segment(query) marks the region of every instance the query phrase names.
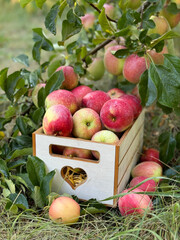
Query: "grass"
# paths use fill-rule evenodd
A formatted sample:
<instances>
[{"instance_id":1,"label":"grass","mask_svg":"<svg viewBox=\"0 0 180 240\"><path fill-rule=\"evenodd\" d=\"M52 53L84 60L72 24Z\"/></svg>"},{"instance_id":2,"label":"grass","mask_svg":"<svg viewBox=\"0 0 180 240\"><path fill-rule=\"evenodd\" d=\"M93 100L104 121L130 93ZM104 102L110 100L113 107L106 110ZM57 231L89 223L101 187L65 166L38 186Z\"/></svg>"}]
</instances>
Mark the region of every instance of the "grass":
<instances>
[{"instance_id":1,"label":"grass","mask_svg":"<svg viewBox=\"0 0 180 240\"><path fill-rule=\"evenodd\" d=\"M51 239L64 240L130 240L138 239L149 240L157 239L164 240L178 240L178 236L180 227L180 201L172 195L178 190L178 186L174 186L173 181L168 190L172 197L157 197L154 201L154 210L150 213L141 216L132 216L122 217L117 208L113 209L109 209L107 213L103 214L98 214L92 215L88 213L80 217L79 222L71 226L54 224L48 217L48 209L46 208L42 211L32 210L27 210L18 214L13 214L5 210L5 206L6 202L4 198L0 197L0 240L29 240L40 239L47 240ZM9 66L12 73L19 65L12 62L11 58L25 52L30 57L33 43L32 38L32 28L42 27L44 18L38 10L32 14L27 13L17 5L12 5L7 1L0 0L1 7L0 12L0 69ZM145 124L144 145L147 147L158 147L158 135L164 130L173 126L180 127L180 123L178 118L172 114L169 118L157 108L152 108L147 111ZM179 152L176 152L176 157L170 167L176 166L178 160Z\"/></svg>"}]
</instances>

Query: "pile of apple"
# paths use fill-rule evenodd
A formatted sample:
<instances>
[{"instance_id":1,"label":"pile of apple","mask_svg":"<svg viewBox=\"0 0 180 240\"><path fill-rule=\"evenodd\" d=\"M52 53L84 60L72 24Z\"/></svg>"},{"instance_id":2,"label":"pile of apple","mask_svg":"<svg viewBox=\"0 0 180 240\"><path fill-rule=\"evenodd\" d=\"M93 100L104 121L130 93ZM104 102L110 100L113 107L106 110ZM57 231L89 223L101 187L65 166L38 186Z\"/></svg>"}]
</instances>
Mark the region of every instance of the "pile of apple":
<instances>
[{"instance_id":1,"label":"pile of apple","mask_svg":"<svg viewBox=\"0 0 180 240\"><path fill-rule=\"evenodd\" d=\"M135 214L139 214L143 215L146 212L148 212L153 208L152 197L151 195L146 194L146 192L154 192L157 190L158 184L162 175L163 172L162 163L159 158L159 151L153 148L148 148L150 149L146 149L140 158L140 163L135 166L132 170L131 175L132 175L132 179L129 184L129 188L121 192L123 193L127 193L129 194L122 196L124 197L120 197L118 201L118 205L121 215ZM153 179L147 179L149 178L155 178Z\"/></svg>"}]
</instances>

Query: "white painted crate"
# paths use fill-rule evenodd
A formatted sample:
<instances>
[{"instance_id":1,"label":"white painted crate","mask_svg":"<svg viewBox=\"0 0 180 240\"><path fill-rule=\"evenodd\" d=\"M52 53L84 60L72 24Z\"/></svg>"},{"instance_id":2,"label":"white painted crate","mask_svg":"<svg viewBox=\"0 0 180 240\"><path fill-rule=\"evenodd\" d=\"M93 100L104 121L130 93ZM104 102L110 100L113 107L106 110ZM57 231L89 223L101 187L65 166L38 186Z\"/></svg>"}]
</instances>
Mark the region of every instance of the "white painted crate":
<instances>
[{"instance_id":1,"label":"white painted crate","mask_svg":"<svg viewBox=\"0 0 180 240\"><path fill-rule=\"evenodd\" d=\"M38 157L45 162L48 171L56 170L52 185L52 190L61 194L66 193L74 195L83 200L87 200L94 198L99 201L119 193L124 189L130 177L131 169L135 166L142 148L143 143L144 119L145 112L144 109L132 126L127 130L124 133L120 139L118 145L94 142L93 141L76 138L44 135L42 128L39 129L33 133L33 155ZM85 159L65 157L61 155L53 154L51 150L52 145L66 146L84 149L95 150L100 153L100 157L99 161ZM73 168L82 168L87 174L87 178L85 182L74 189L70 185L69 183L65 181L61 174L61 170L66 166ZM113 200L103 201L103 203L109 206L116 206L117 202L117 198Z\"/></svg>"}]
</instances>

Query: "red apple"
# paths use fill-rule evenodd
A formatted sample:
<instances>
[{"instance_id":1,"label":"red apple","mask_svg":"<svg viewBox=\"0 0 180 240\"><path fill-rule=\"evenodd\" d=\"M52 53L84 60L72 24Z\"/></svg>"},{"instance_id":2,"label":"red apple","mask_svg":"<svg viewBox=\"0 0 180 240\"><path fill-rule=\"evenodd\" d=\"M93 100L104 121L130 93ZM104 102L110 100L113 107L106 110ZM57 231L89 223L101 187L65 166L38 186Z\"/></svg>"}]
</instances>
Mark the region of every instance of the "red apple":
<instances>
[{"instance_id":1,"label":"red apple","mask_svg":"<svg viewBox=\"0 0 180 240\"><path fill-rule=\"evenodd\" d=\"M54 105L49 108L48 109L45 114L43 118L43 129L45 134L49 135L64 136L68 136L71 134L73 127L73 121L71 113L68 108L67 109L64 105L60 105L60 104L58 105Z\"/></svg>"},{"instance_id":2,"label":"red apple","mask_svg":"<svg viewBox=\"0 0 180 240\"><path fill-rule=\"evenodd\" d=\"M157 188L157 186L156 182L152 179L150 180L148 180L140 185L139 187L138 185L138 188L145 192L155 192ZM139 184L143 181L147 179L146 177L140 176L138 177L136 177L132 179L130 183L130 187L132 187L132 188Z\"/></svg>"},{"instance_id":3,"label":"red apple","mask_svg":"<svg viewBox=\"0 0 180 240\"><path fill-rule=\"evenodd\" d=\"M89 13L85 14L85 15L81 17L81 21L83 26L85 30L89 30L89 29L93 28L94 22L95 22L95 18L94 14L90 13Z\"/></svg>"},{"instance_id":4,"label":"red apple","mask_svg":"<svg viewBox=\"0 0 180 240\"><path fill-rule=\"evenodd\" d=\"M146 64L146 61L144 57L139 57L139 56L135 54L131 54L133 55L128 56L125 61L123 71L124 78L128 81L132 83L138 83L143 72L147 69L149 64L148 61Z\"/></svg>"},{"instance_id":5,"label":"red apple","mask_svg":"<svg viewBox=\"0 0 180 240\"><path fill-rule=\"evenodd\" d=\"M93 91L87 94L83 97L82 102L83 107L90 108L97 112L98 113L100 113L100 111L105 102L106 102L111 99L110 98L109 96L106 92L99 90L95 90L97 91Z\"/></svg>"},{"instance_id":6,"label":"red apple","mask_svg":"<svg viewBox=\"0 0 180 240\"><path fill-rule=\"evenodd\" d=\"M140 159L141 162L148 161L153 161L157 163L162 166L163 166L163 165L160 160L159 157L159 151L153 148L148 148L150 149L145 150L143 154Z\"/></svg>"},{"instance_id":7,"label":"red apple","mask_svg":"<svg viewBox=\"0 0 180 240\"><path fill-rule=\"evenodd\" d=\"M125 94L126 93L122 90L118 88L114 88L110 89L107 93L110 97L111 99L118 98Z\"/></svg>"},{"instance_id":8,"label":"red apple","mask_svg":"<svg viewBox=\"0 0 180 240\"><path fill-rule=\"evenodd\" d=\"M132 89L131 94L133 95L140 99L139 90L137 85Z\"/></svg>"},{"instance_id":9,"label":"red apple","mask_svg":"<svg viewBox=\"0 0 180 240\"><path fill-rule=\"evenodd\" d=\"M35 106L38 107L38 94L39 90L43 87L44 89L46 85L45 83L40 83L38 84L34 87L34 88L32 92L32 100Z\"/></svg>"},{"instance_id":10,"label":"red apple","mask_svg":"<svg viewBox=\"0 0 180 240\"><path fill-rule=\"evenodd\" d=\"M92 109L88 108L83 108L79 110L75 112L75 113L73 116L73 121L74 125L73 130L73 134L76 138L77 137L85 139L91 139L93 135L97 132L101 130L101 121L98 113Z\"/></svg>"},{"instance_id":11,"label":"red apple","mask_svg":"<svg viewBox=\"0 0 180 240\"><path fill-rule=\"evenodd\" d=\"M114 45L116 46L112 46L108 48L106 48L106 49L104 57L104 63L106 70L110 73L114 75L121 75L123 71L123 67L124 65L125 59L119 59L114 56L111 52L114 51L116 51L120 49L124 49L125 47L121 45Z\"/></svg>"},{"instance_id":12,"label":"red apple","mask_svg":"<svg viewBox=\"0 0 180 240\"><path fill-rule=\"evenodd\" d=\"M160 15L166 18L171 28L173 28L177 26L179 24L180 20L180 12L173 14L168 10L168 4L167 6L163 6L165 7L160 11Z\"/></svg>"},{"instance_id":13,"label":"red apple","mask_svg":"<svg viewBox=\"0 0 180 240\"><path fill-rule=\"evenodd\" d=\"M130 188L123 191L122 192L122 193L127 193L127 194L122 197L119 198L118 203L118 207L121 214L123 216L131 214L136 215L141 214L139 215L144 215L144 214L147 210L148 212L152 209L153 205L153 204L149 196L145 194L137 194L136 192L144 192L139 188L137 188L133 190L129 193L126 192L130 191L132 189Z\"/></svg>"},{"instance_id":14,"label":"red apple","mask_svg":"<svg viewBox=\"0 0 180 240\"><path fill-rule=\"evenodd\" d=\"M166 46L165 45L162 51L158 53L154 50L150 50L146 52L150 55L150 56L154 62L156 64L160 64L161 66L164 62L164 55L162 55L168 53L168 50Z\"/></svg>"},{"instance_id":15,"label":"red apple","mask_svg":"<svg viewBox=\"0 0 180 240\"><path fill-rule=\"evenodd\" d=\"M73 67L69 66L62 66L58 68L57 68L56 72L57 71L63 70L64 78L65 79L62 83L61 88L64 89L71 90L77 86L78 84L78 76L74 71Z\"/></svg>"},{"instance_id":16,"label":"red apple","mask_svg":"<svg viewBox=\"0 0 180 240\"><path fill-rule=\"evenodd\" d=\"M133 95L129 94L125 94L121 96L120 99L126 102L132 107L134 114L134 118L137 118L141 112L142 110L141 102L140 99Z\"/></svg>"},{"instance_id":17,"label":"red apple","mask_svg":"<svg viewBox=\"0 0 180 240\"><path fill-rule=\"evenodd\" d=\"M92 158L92 154L90 150L77 148L71 147L65 147L63 153L64 156L67 156L72 158L75 157L87 159L91 159Z\"/></svg>"},{"instance_id":18,"label":"red apple","mask_svg":"<svg viewBox=\"0 0 180 240\"><path fill-rule=\"evenodd\" d=\"M92 136L91 140L97 142L107 143L112 144L117 144L119 142L119 138L118 137L114 132L107 130L102 130L97 132ZM92 151L92 154L96 157L94 158L99 159L100 155L99 152L95 151Z\"/></svg>"},{"instance_id":19,"label":"red apple","mask_svg":"<svg viewBox=\"0 0 180 240\"><path fill-rule=\"evenodd\" d=\"M89 78L96 81L96 80L100 80L103 77L105 69L104 67L104 63L102 58L98 57L97 57L93 59L92 64L91 62L87 69L87 71Z\"/></svg>"},{"instance_id":20,"label":"red apple","mask_svg":"<svg viewBox=\"0 0 180 240\"><path fill-rule=\"evenodd\" d=\"M80 216L80 207L78 203L73 199L68 197L62 196L57 198L52 202L52 203L49 209L49 215L50 219L54 221L54 222L66 224L70 224L74 223L78 221Z\"/></svg>"},{"instance_id":21,"label":"red apple","mask_svg":"<svg viewBox=\"0 0 180 240\"><path fill-rule=\"evenodd\" d=\"M78 104L76 98L73 93L67 90L64 90L60 89L52 92L46 97L45 101L45 105L46 109L54 105L61 104L68 108L72 114L78 109Z\"/></svg>"},{"instance_id":22,"label":"red apple","mask_svg":"<svg viewBox=\"0 0 180 240\"><path fill-rule=\"evenodd\" d=\"M100 115L102 122L106 128L112 131L117 132L121 132L125 130L130 126L132 125L134 119L134 115L132 107L127 103L119 98L117 99L112 99L106 102L103 106L101 110Z\"/></svg>"},{"instance_id":23,"label":"red apple","mask_svg":"<svg viewBox=\"0 0 180 240\"><path fill-rule=\"evenodd\" d=\"M148 178L153 177L161 177L163 172L162 169L162 168L158 163L151 161L147 161L140 163L133 168L131 173L132 175L132 177L136 177L143 176ZM154 179L154 181L159 182L159 179Z\"/></svg>"},{"instance_id":24,"label":"red apple","mask_svg":"<svg viewBox=\"0 0 180 240\"><path fill-rule=\"evenodd\" d=\"M74 95L76 97L77 103L79 108L82 107L82 100L84 96L88 93L92 92L93 91L90 87L83 85L81 85L75 88L71 91Z\"/></svg>"}]
</instances>

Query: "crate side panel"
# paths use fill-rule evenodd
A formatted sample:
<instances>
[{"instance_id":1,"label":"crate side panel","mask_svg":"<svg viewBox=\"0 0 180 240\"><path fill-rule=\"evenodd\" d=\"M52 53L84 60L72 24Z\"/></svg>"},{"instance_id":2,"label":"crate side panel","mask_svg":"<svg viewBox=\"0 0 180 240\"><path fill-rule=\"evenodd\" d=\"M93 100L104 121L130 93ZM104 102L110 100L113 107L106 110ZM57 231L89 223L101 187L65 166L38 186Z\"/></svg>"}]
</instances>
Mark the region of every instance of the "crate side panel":
<instances>
[{"instance_id":1,"label":"crate side panel","mask_svg":"<svg viewBox=\"0 0 180 240\"><path fill-rule=\"evenodd\" d=\"M82 199L87 200L91 198L96 198L97 200L101 200L113 195L114 185L114 176L115 154L115 147L117 146L112 145L102 144L98 144L94 142L86 141L78 141L74 139L62 138L58 138L50 136L44 135L40 135L36 134L36 156L42 159L45 163L47 167L48 171L56 169L56 173L53 182L52 186L54 190L60 193L64 193L64 192L75 195ZM100 160L98 163L94 163L80 160L76 160L55 156L50 155L49 150L49 146L52 144L75 147L99 151L100 155ZM73 168L81 168L86 171L87 175L87 179L84 183L74 190L62 177L60 173L61 169L66 166L69 166ZM111 200L103 203L107 204L112 204L113 200Z\"/></svg>"}]
</instances>

